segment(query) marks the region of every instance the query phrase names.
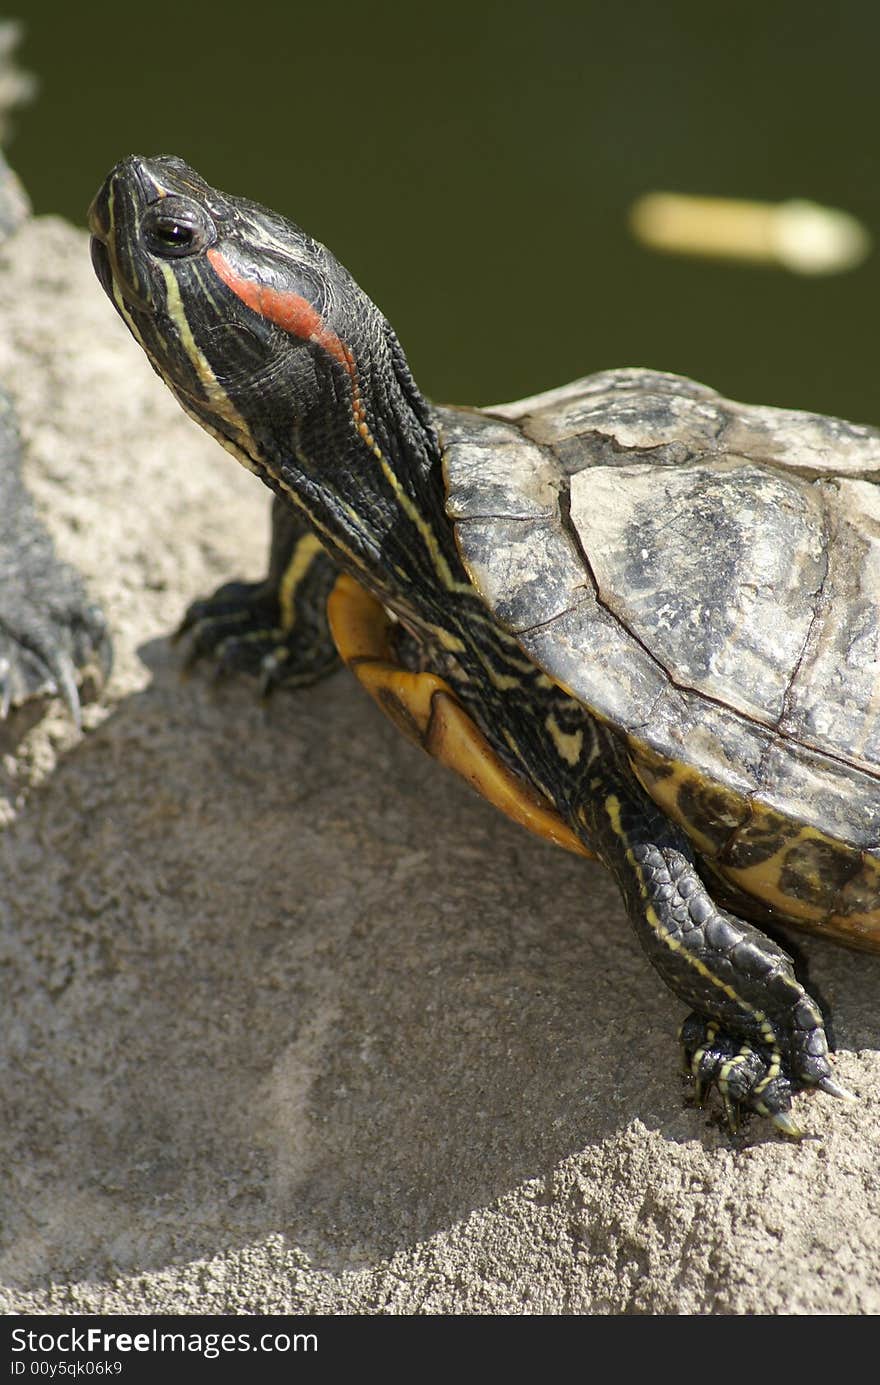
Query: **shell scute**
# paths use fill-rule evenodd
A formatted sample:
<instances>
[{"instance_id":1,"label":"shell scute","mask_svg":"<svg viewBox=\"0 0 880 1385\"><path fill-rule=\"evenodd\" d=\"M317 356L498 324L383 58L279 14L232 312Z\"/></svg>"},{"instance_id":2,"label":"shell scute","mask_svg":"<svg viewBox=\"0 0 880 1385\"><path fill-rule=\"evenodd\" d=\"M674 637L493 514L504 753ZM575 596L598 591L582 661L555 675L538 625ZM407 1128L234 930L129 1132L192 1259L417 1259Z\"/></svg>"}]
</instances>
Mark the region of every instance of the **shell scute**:
<instances>
[{"instance_id":1,"label":"shell scute","mask_svg":"<svg viewBox=\"0 0 880 1385\"><path fill-rule=\"evenodd\" d=\"M481 412L442 411L450 508L463 558L486 602L548 676L628 740L634 770L656 802L688 831L699 851L732 890L806 926L838 932L857 945L880 946L880 450L880 432L812 414L741 405L680 377L632 369L608 371L541 396Z\"/></svg>"}]
</instances>

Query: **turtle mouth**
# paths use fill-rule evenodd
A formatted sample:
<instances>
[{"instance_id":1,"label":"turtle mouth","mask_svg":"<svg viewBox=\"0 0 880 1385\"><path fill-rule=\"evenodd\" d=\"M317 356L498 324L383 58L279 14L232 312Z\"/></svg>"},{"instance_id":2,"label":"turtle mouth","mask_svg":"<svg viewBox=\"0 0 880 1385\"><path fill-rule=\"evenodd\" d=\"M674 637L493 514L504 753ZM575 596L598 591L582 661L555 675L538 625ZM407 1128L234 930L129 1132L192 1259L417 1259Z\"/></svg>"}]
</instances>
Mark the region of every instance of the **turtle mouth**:
<instances>
[{"instance_id":1,"label":"turtle mouth","mask_svg":"<svg viewBox=\"0 0 880 1385\"><path fill-rule=\"evenodd\" d=\"M119 298L129 311L150 312L150 303L127 282L120 273L118 264L114 267L114 257L105 239L100 234L93 234L90 241L90 252L92 264L96 275L105 292L113 303L118 305Z\"/></svg>"},{"instance_id":2,"label":"turtle mouth","mask_svg":"<svg viewBox=\"0 0 880 1385\"><path fill-rule=\"evenodd\" d=\"M110 299L121 311L121 303L129 310L149 311L150 306L143 294L137 263L137 242L133 252L129 247L129 231L139 226L140 198L130 195L114 169L108 176L90 204L87 215L87 224L91 233L90 252L93 268L100 283Z\"/></svg>"},{"instance_id":3,"label":"turtle mouth","mask_svg":"<svg viewBox=\"0 0 880 1385\"><path fill-rule=\"evenodd\" d=\"M97 234L93 234L90 243L90 251L92 264L98 279L106 293L112 298L113 286L113 279L109 253L107 247Z\"/></svg>"},{"instance_id":4,"label":"turtle mouth","mask_svg":"<svg viewBox=\"0 0 880 1385\"><path fill-rule=\"evenodd\" d=\"M105 292L112 296L112 273L108 248L106 244L110 229L107 211L107 198L103 187L88 206L87 223L91 234L90 251L93 268Z\"/></svg>"},{"instance_id":5,"label":"turtle mouth","mask_svg":"<svg viewBox=\"0 0 880 1385\"><path fill-rule=\"evenodd\" d=\"M109 220L106 213L107 196L105 186L102 187L93 199L88 209L87 216L87 224L92 236L103 241L109 233Z\"/></svg>"}]
</instances>

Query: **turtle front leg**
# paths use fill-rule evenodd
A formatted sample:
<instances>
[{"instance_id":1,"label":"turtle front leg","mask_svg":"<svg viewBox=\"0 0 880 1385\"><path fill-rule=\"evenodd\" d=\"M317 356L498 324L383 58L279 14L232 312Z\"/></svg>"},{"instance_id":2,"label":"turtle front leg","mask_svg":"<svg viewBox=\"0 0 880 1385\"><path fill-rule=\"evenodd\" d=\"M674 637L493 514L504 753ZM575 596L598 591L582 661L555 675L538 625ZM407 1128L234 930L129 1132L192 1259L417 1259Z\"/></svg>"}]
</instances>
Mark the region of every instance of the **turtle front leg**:
<instances>
[{"instance_id":1,"label":"turtle front leg","mask_svg":"<svg viewBox=\"0 0 880 1385\"><path fill-rule=\"evenodd\" d=\"M687 1067L696 1079L699 1094L712 1085L719 1089L731 1129L736 1127L739 1107L769 1116L781 1131L796 1138L802 1134L789 1113L793 1091L814 1085L833 1095L849 1095L833 1080L822 1011L797 978L791 957L762 931L716 905L697 870L693 850L685 835L659 811L632 775L619 750L600 768L594 764L582 817L591 844L616 877L641 944L666 984L694 1010L681 1031Z\"/></svg>"},{"instance_id":2,"label":"turtle front leg","mask_svg":"<svg viewBox=\"0 0 880 1385\"><path fill-rule=\"evenodd\" d=\"M213 659L218 675L240 671L259 677L263 695L280 686L293 688L310 685L337 669L340 661L327 624L326 603L339 571L314 534L287 502L277 496L273 504L269 572L264 580L256 582L232 581L220 587L212 596L195 601L188 609L175 637L189 634L191 644L187 667L204 658Z\"/></svg>"}]
</instances>

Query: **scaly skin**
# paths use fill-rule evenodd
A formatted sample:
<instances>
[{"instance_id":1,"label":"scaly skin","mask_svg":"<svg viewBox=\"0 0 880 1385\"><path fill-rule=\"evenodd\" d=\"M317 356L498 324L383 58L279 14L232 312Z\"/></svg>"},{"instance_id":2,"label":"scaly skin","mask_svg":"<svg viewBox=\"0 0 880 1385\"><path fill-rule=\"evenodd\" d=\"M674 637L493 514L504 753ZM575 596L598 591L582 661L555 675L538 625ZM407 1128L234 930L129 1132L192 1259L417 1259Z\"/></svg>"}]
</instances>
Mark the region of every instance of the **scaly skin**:
<instances>
[{"instance_id":1,"label":"scaly skin","mask_svg":"<svg viewBox=\"0 0 880 1385\"><path fill-rule=\"evenodd\" d=\"M79 721L80 694L78 686L83 678L100 688L111 670L111 648L106 623L99 609L88 600L80 576L56 557L51 539L39 521L20 475L20 440L9 399L0 390L0 721L11 709L39 696L61 695L75 721Z\"/></svg>"},{"instance_id":2,"label":"scaly skin","mask_svg":"<svg viewBox=\"0 0 880 1385\"><path fill-rule=\"evenodd\" d=\"M213 660L219 677L235 671L257 676L264 697L278 687L293 689L311 685L339 668L340 660L327 625L326 603L339 571L316 542L310 529L289 506L276 499L273 508L273 523L268 576L261 581L250 583L235 581L223 585L208 598L197 600L188 608L177 634L190 636L189 666L208 656Z\"/></svg>"},{"instance_id":3,"label":"scaly skin","mask_svg":"<svg viewBox=\"0 0 880 1385\"><path fill-rule=\"evenodd\" d=\"M689 1065L700 1084L716 1083L732 1120L742 1107L770 1116L785 1134L799 1133L789 1114L792 1089L810 1085L841 1095L830 1074L822 1014L796 978L789 956L757 928L716 907L700 876L693 848L635 781L622 743L541 671L489 611L464 570L445 511L441 449L432 411L420 394L389 324L331 255L298 228L258 206L213 190L179 159L131 159L113 169L90 210L95 270L116 308L184 408L277 496L270 574L264 584L228 587L187 615L198 654L215 651L223 667L237 665L290 685L313 681L333 666L320 603L336 568L350 575L397 616L417 668L431 668L448 682L497 755L544 795L615 875L637 936L666 983L697 1012L683 1034Z\"/></svg>"}]
</instances>

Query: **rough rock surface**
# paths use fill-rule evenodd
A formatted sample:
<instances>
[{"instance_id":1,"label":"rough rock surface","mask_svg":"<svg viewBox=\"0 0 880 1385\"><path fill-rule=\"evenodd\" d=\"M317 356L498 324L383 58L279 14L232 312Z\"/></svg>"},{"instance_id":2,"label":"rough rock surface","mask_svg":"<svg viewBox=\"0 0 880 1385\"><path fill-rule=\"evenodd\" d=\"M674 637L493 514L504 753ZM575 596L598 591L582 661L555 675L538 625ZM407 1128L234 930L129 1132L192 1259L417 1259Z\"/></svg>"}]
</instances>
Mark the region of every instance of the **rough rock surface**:
<instances>
[{"instance_id":1,"label":"rough rock surface","mask_svg":"<svg viewBox=\"0 0 880 1385\"><path fill-rule=\"evenodd\" d=\"M755 1120L732 1142L709 1113L686 1106L676 1068L677 1005L666 995L633 943L612 885L601 870L526 837L397 736L344 673L296 698L279 695L265 714L249 684L180 678L181 655L166 638L189 600L234 573L258 574L267 531L267 494L184 417L128 338L90 273L85 234L47 218L28 225L4 248L0 270L0 377L11 387L23 421L29 482L64 557L77 564L109 617L117 648L116 672L102 704L87 709L82 737L55 706L41 724L3 733L0 900L2 1249L0 1303L6 1311L481 1313L875 1313L880 1311L880 961L812 942L804 949L836 1020L839 1078L862 1096L857 1104L802 1098L797 1111L815 1137L793 1146Z\"/></svg>"}]
</instances>

